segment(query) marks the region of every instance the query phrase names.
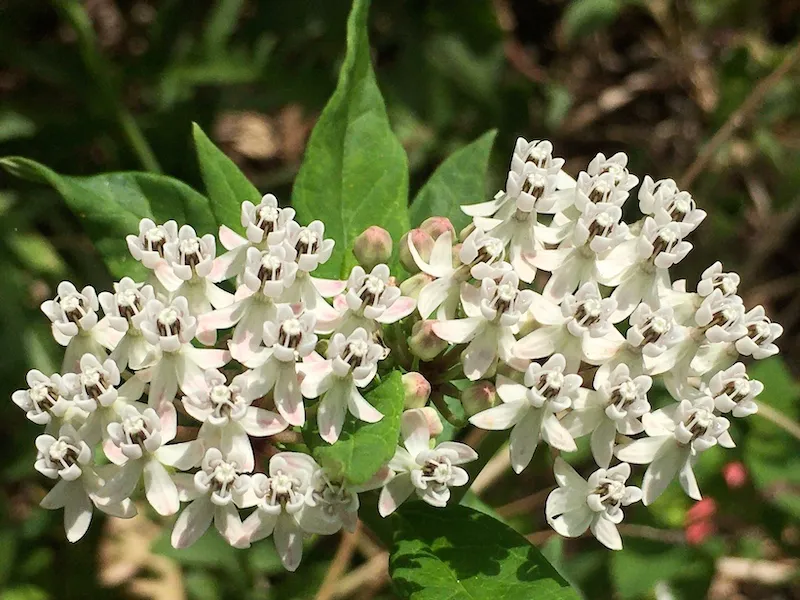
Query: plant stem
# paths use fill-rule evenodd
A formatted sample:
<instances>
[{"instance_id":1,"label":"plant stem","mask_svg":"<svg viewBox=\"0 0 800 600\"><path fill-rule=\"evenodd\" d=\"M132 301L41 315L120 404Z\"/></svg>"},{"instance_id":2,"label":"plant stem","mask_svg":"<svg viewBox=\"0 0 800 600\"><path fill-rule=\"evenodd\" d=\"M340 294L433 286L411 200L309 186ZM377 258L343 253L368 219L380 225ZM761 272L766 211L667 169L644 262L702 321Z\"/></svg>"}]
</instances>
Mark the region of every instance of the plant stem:
<instances>
[{"instance_id":1,"label":"plant stem","mask_svg":"<svg viewBox=\"0 0 800 600\"><path fill-rule=\"evenodd\" d=\"M766 419L779 427L800 441L800 425L768 404L761 402L757 402L758 406L758 411L756 414Z\"/></svg>"},{"instance_id":2,"label":"plant stem","mask_svg":"<svg viewBox=\"0 0 800 600\"><path fill-rule=\"evenodd\" d=\"M99 90L105 109L117 122L122 135L145 170L155 173L161 173L161 168L153 152L130 111L122 102L113 84L108 63L98 50L96 36L90 20L81 3L76 0L52 0L55 7L72 27L76 34L81 55L86 69Z\"/></svg>"}]
</instances>

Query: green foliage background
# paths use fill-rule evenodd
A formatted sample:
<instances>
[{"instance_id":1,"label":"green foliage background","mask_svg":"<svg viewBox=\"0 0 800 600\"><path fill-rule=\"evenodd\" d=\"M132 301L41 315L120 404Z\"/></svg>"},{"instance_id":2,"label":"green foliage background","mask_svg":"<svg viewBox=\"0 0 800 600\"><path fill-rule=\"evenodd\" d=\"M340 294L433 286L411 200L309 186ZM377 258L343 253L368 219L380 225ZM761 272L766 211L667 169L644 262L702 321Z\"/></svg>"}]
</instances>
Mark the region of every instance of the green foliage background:
<instances>
[{"instance_id":1,"label":"green foliage background","mask_svg":"<svg viewBox=\"0 0 800 600\"><path fill-rule=\"evenodd\" d=\"M388 124L378 110L374 127L392 127L402 145L374 149L394 165L381 198L414 198L411 223L485 196L501 185L515 136L551 139L573 173L599 152L627 151L635 174L686 181L702 151L719 130L726 132L692 179L690 190L710 216L692 238L696 250L680 269L690 282L717 258L743 275L746 303L762 303L785 328L782 358L759 364L753 374L767 385L763 400L795 423L800 417L798 384L800 261L795 242L800 231L800 66L771 80L754 106L746 104L756 85L797 52L800 9L793 0L473 0L462 2L375 0L369 22L376 81L364 72L367 50L347 67L357 90L321 113L336 86L344 50L349 1L190 0L0 0L0 156L25 155L68 177L70 206L52 188L0 174L0 383L0 399L22 386L29 367L54 372L61 357L38 306L63 278L104 288L131 264L112 264L108 273L89 237L108 230L105 212L118 204L128 212L133 229L140 216L187 218L204 230L215 221L236 222L236 210L213 215L188 186L177 186L165 204L141 203L139 195L159 187L159 175L127 175L131 170L158 170L214 197L229 193L208 185L218 158L200 129L194 129L203 168L199 168L192 141L194 120L249 178L232 184L241 199L270 190L283 202L293 201L305 220L313 220L326 166L321 156L317 173L299 169L312 124L322 119L316 138L359 134L336 129L344 114L375 114L377 85L384 97ZM697 465L704 493L716 499L715 532L699 544L687 544L684 532L690 502L674 488L650 510L631 509L627 519L642 526L625 536L626 550L611 555L590 538L567 542L549 537L537 493L553 483L542 455L525 476L495 486L482 497L514 528L530 537L590 600L647 599L668 588L675 598L795 598L799 592L792 578L772 585L742 580L720 592L717 572L726 556L783 564L797 555L800 542L800 448L796 438L764 418L736 424L737 450L710 453ZM9 401L0 402L0 600L91 598L312 598L334 555L337 538L318 541L309 549L302 576L285 577L268 543L242 554L208 536L188 552L174 553L156 523L145 540L94 524L88 539L75 548L65 542L59 516L36 508L45 488L32 469L36 430ZM750 475L744 487L729 489L720 471L730 461L742 461ZM129 192L123 197L110 197L97 173L113 171ZM448 188L428 176L452 153L445 165L463 176ZM491 190L459 168L489 160ZM52 174L31 163L14 163L29 179L47 181ZM379 167L350 158L347 169L356 174ZM148 548L164 560L136 557ZM370 597L395 598L388 587ZM471 507L492 510L468 495ZM390 223L386 228L400 233L405 223ZM406 575L396 593L410 589Z\"/></svg>"}]
</instances>

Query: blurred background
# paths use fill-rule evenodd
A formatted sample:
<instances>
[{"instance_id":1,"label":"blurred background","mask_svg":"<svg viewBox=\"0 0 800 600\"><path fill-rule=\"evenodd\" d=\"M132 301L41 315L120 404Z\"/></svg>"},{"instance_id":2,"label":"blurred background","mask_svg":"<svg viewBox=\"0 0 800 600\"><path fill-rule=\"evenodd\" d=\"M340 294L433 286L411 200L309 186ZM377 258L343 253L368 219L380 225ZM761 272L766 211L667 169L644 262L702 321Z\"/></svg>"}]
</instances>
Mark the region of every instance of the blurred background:
<instances>
[{"instance_id":1,"label":"blurred background","mask_svg":"<svg viewBox=\"0 0 800 600\"><path fill-rule=\"evenodd\" d=\"M509 523L536 543L591 600L800 599L797 571L800 542L800 300L800 59L800 3L794 0L374 0L371 19L376 72L394 127L410 157L412 194L447 154L492 128L498 129L491 174L493 189L501 186L515 137L550 138L574 175L598 152L626 151L635 174L676 178L711 215L691 239L697 248L679 269L693 287L699 273L716 259L743 276L742 294L748 307L760 303L785 327L781 357L760 362L750 373L768 386L762 397L776 412L735 423L736 450L705 453L696 470L707 499L694 504L675 485L651 510L631 509L622 530L626 550L611 554L592 539L560 540L545 526L543 503L553 479L542 453L523 477L499 481L479 494ZM311 128L334 87L343 49L348 0L84 0L0 0L0 156L25 155L67 175L159 167L202 190L190 140L190 121L197 121L261 189L287 201ZM299 576L285 576L269 541L240 553L212 535L180 554L169 549L166 524L146 513L133 521L94 522L89 536L73 548L64 539L60 513L36 508L47 484L33 469L35 427L9 401L30 367L55 372L61 355L38 308L62 279L107 288L111 280L76 220L53 191L0 174L0 398L0 558L0 600L139 598L158 600L393 598L387 583L384 552L366 533L311 542ZM154 154L132 152L131 119L138 123ZM336 550L351 554L350 566L331 563Z\"/></svg>"}]
</instances>

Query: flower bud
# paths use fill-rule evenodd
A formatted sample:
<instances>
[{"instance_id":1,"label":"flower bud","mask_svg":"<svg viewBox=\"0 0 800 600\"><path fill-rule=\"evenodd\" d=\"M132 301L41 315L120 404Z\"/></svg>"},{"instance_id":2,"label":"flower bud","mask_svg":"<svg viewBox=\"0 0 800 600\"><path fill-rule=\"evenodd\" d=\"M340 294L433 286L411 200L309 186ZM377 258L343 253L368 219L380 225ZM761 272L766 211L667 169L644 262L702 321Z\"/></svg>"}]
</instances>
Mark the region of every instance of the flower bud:
<instances>
[{"instance_id":1,"label":"flower bud","mask_svg":"<svg viewBox=\"0 0 800 600\"><path fill-rule=\"evenodd\" d=\"M432 438L441 434L443 430L443 426L440 418L436 410L432 407L424 407L419 409L424 415L428 424L429 433Z\"/></svg>"},{"instance_id":2,"label":"flower bud","mask_svg":"<svg viewBox=\"0 0 800 600\"><path fill-rule=\"evenodd\" d=\"M433 277L425 273L420 272L402 282L399 287L403 296L405 296L417 299L422 288L433 281Z\"/></svg>"},{"instance_id":3,"label":"flower bud","mask_svg":"<svg viewBox=\"0 0 800 600\"><path fill-rule=\"evenodd\" d=\"M401 375L405 393L404 404L405 409L421 408L425 406L431 393L431 386L427 379L419 373L415 372L411 372Z\"/></svg>"},{"instance_id":4,"label":"flower bud","mask_svg":"<svg viewBox=\"0 0 800 600\"><path fill-rule=\"evenodd\" d=\"M365 230L354 240L353 253L359 263L365 270L370 271L377 265L388 263L391 257L392 251L392 240L389 232L382 228L377 226L371 226Z\"/></svg>"},{"instance_id":5,"label":"flower bud","mask_svg":"<svg viewBox=\"0 0 800 600\"><path fill-rule=\"evenodd\" d=\"M447 231L450 231L454 238L456 233L454 227L449 219L445 217L431 217L422 222L419 228L430 235L435 240L441 235Z\"/></svg>"},{"instance_id":6,"label":"flower bud","mask_svg":"<svg viewBox=\"0 0 800 600\"><path fill-rule=\"evenodd\" d=\"M746 469L743 463L737 461L726 464L723 468L723 476L729 488L735 489L743 486L747 483L748 477Z\"/></svg>"},{"instance_id":7,"label":"flower bud","mask_svg":"<svg viewBox=\"0 0 800 600\"><path fill-rule=\"evenodd\" d=\"M415 323L412 329L412 334L408 339L409 348L413 355L424 361L428 361L432 360L447 348L448 343L437 336L433 330L433 324L437 321L431 320L425 320Z\"/></svg>"},{"instance_id":8,"label":"flower bud","mask_svg":"<svg viewBox=\"0 0 800 600\"><path fill-rule=\"evenodd\" d=\"M427 233L421 229L412 229L401 237L399 252L399 256L401 264L411 273L419 273L420 269L413 257L408 247L408 242L409 238L414 245L421 258L427 262L430 258L434 243L434 239Z\"/></svg>"},{"instance_id":9,"label":"flower bud","mask_svg":"<svg viewBox=\"0 0 800 600\"><path fill-rule=\"evenodd\" d=\"M459 233L458 239L463 242L468 236L474 232L476 228L474 223L471 223L462 229Z\"/></svg>"},{"instance_id":10,"label":"flower bud","mask_svg":"<svg viewBox=\"0 0 800 600\"><path fill-rule=\"evenodd\" d=\"M452 253L451 257L453 265L462 265L460 256L463 244L459 243L452 246Z\"/></svg>"},{"instance_id":11,"label":"flower bud","mask_svg":"<svg viewBox=\"0 0 800 600\"><path fill-rule=\"evenodd\" d=\"M470 417L478 413L493 407L497 401L497 395L495 386L489 380L480 380L471 384L462 391L461 400L463 406L466 413Z\"/></svg>"}]
</instances>

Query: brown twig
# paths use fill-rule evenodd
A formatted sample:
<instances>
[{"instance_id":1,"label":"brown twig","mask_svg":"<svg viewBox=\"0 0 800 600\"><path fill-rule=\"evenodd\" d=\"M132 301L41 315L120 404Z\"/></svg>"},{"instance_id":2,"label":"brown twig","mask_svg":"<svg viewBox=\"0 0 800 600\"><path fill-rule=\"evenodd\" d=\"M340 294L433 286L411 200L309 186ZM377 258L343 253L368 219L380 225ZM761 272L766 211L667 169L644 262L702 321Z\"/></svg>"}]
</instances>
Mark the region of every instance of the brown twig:
<instances>
[{"instance_id":1,"label":"brown twig","mask_svg":"<svg viewBox=\"0 0 800 600\"><path fill-rule=\"evenodd\" d=\"M510 518L534 511L545 502L546 498L553 489L553 485L544 489L518 499L496 508L496 512L501 516L505 518Z\"/></svg>"},{"instance_id":2,"label":"brown twig","mask_svg":"<svg viewBox=\"0 0 800 600\"><path fill-rule=\"evenodd\" d=\"M800 57L800 43L792 51L788 53L779 66L769 75L760 81L743 102L729 117L723 125L703 148L695 160L689 167L681 178L681 187L685 189L691 186L723 144L735 133L760 106L764 98L792 68Z\"/></svg>"},{"instance_id":3,"label":"brown twig","mask_svg":"<svg viewBox=\"0 0 800 600\"><path fill-rule=\"evenodd\" d=\"M508 473L510 465L510 455L506 443L488 462L475 479L470 489L478 496L501 477Z\"/></svg>"},{"instance_id":4,"label":"brown twig","mask_svg":"<svg viewBox=\"0 0 800 600\"><path fill-rule=\"evenodd\" d=\"M316 596L316 600L331 600L338 583L347 569L357 545L358 539L361 533L360 528L361 525L359 521L354 532L343 531L340 544L334 556L330 566Z\"/></svg>"},{"instance_id":5,"label":"brown twig","mask_svg":"<svg viewBox=\"0 0 800 600\"><path fill-rule=\"evenodd\" d=\"M336 600L349 597L355 592L364 586L368 586L373 589L378 586L384 586L388 581L388 553L384 552L377 555L361 566L355 569L345 576L339 579L328 600Z\"/></svg>"}]
</instances>

